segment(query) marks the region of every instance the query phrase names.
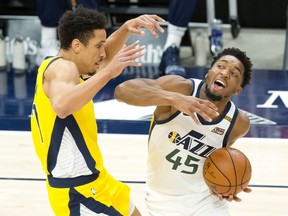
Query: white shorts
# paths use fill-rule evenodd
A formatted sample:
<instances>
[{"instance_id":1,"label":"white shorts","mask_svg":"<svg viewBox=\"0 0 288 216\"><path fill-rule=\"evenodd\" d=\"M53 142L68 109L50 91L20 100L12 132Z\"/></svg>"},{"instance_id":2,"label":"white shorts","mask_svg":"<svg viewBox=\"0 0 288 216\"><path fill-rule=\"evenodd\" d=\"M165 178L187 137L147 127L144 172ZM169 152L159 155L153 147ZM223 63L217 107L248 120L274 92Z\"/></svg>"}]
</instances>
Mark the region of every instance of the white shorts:
<instances>
[{"instance_id":1,"label":"white shorts","mask_svg":"<svg viewBox=\"0 0 288 216\"><path fill-rule=\"evenodd\" d=\"M148 212L150 216L180 216L178 215L185 216L229 216L229 202L225 200L219 200L219 198L213 195L208 191L204 193L196 194L189 194L185 195L173 196L162 194L150 190L146 188L146 195L145 200Z\"/></svg>"}]
</instances>

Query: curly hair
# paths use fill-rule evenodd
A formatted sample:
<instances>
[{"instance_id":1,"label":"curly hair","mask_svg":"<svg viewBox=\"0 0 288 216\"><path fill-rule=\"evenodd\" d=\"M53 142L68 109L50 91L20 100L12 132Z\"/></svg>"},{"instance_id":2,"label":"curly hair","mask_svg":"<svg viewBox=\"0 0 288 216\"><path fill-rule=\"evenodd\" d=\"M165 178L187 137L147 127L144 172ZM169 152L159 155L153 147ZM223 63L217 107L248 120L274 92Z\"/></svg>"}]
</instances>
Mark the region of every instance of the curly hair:
<instances>
[{"instance_id":1,"label":"curly hair","mask_svg":"<svg viewBox=\"0 0 288 216\"><path fill-rule=\"evenodd\" d=\"M59 22L58 29L58 35L60 43L60 48L67 50L71 47L71 42L76 38L80 40L85 46L87 46L90 38L94 36L94 30L101 29L105 29L107 22L106 16L102 13L98 12L94 9L85 8L80 6L74 11L69 10L64 13Z\"/></svg>"},{"instance_id":2,"label":"curly hair","mask_svg":"<svg viewBox=\"0 0 288 216\"><path fill-rule=\"evenodd\" d=\"M241 61L244 66L244 77L243 82L240 86L244 88L247 84L251 83L250 82L252 70L252 67L253 65L250 59L246 54L246 53L237 48L233 47L231 48L226 48L221 52L213 58L213 60L211 63L211 68L222 56L229 55L233 56L236 58L240 61Z\"/></svg>"}]
</instances>

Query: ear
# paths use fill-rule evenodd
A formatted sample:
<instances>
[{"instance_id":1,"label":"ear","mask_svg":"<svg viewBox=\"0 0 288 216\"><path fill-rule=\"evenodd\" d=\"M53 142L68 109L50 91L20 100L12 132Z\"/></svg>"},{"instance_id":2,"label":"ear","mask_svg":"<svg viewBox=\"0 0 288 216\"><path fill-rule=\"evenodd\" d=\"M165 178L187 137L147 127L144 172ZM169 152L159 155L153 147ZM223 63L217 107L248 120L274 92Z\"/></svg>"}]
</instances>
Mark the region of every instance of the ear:
<instances>
[{"instance_id":1,"label":"ear","mask_svg":"<svg viewBox=\"0 0 288 216\"><path fill-rule=\"evenodd\" d=\"M235 90L234 94L238 95L242 92L243 88L241 87L239 87L239 88Z\"/></svg>"},{"instance_id":2,"label":"ear","mask_svg":"<svg viewBox=\"0 0 288 216\"><path fill-rule=\"evenodd\" d=\"M78 39L74 39L72 42L72 46L71 46L74 52L77 54L80 52L81 48L81 43Z\"/></svg>"}]
</instances>

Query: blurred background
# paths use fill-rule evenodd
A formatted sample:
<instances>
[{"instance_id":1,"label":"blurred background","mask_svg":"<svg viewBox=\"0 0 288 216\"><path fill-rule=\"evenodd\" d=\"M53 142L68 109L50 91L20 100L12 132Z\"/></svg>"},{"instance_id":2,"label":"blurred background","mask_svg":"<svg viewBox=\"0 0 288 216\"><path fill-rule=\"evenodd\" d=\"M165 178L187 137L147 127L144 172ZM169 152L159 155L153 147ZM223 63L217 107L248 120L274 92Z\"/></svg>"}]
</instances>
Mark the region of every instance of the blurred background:
<instances>
[{"instance_id":1,"label":"blurred background","mask_svg":"<svg viewBox=\"0 0 288 216\"><path fill-rule=\"evenodd\" d=\"M288 137L288 122L287 118L288 96L288 80L286 60L287 14L287 0L240 0L236 1L236 16L231 17L231 8L229 8L229 0L214 0L214 16L222 22L221 26L223 47L237 47L247 52L254 65L252 81L251 85L235 103L242 109L246 110L250 115L253 126L251 132L248 136ZM41 32L41 24L36 12L36 0L0 0L0 47L6 47L0 51L0 130L30 130L29 118L34 90L35 79L38 65L34 62L40 48ZM145 110L132 119L127 120L125 113L132 113L124 108L113 110L107 115L107 107L114 107L113 94L115 85L125 80L137 77L143 77L156 78L159 74L158 67L162 54L167 32L164 32L157 40L148 33L144 37L134 36L129 37L128 43L138 39L147 46L146 55L139 60L144 64L142 68L128 68L118 77L110 82L94 99L100 132L109 133L135 133L146 134L151 114L151 109ZM180 50L181 64L186 68L188 77L203 78L212 59L209 36L212 24L208 22L207 3L213 0L198 0L191 21L182 41ZM107 31L108 35L116 29L128 19L147 13L156 14L167 20L169 0L100 0L99 10L106 14L108 21ZM115 112L117 117L111 118L111 112ZM166 24L162 26L166 31Z\"/></svg>"}]
</instances>

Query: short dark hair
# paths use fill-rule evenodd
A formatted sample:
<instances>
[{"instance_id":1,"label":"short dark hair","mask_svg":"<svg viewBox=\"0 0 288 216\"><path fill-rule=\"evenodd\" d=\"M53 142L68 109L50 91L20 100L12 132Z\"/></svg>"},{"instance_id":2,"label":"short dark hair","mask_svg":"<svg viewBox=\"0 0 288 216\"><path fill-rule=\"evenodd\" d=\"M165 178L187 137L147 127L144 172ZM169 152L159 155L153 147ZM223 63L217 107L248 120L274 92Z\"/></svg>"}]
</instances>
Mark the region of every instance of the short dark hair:
<instances>
[{"instance_id":1,"label":"short dark hair","mask_svg":"<svg viewBox=\"0 0 288 216\"><path fill-rule=\"evenodd\" d=\"M246 54L246 53L237 48L233 47L231 48L226 48L221 52L213 58L213 60L211 64L211 68L215 63L215 62L219 60L222 56L229 55L236 57L239 61L241 61L244 66L244 76L243 83L240 85L244 88L247 84L251 83L250 82L252 70L252 67L253 65L250 59Z\"/></svg>"},{"instance_id":2,"label":"short dark hair","mask_svg":"<svg viewBox=\"0 0 288 216\"><path fill-rule=\"evenodd\" d=\"M86 47L90 38L94 36L94 30L101 29L105 29L107 22L106 16L102 13L98 12L94 9L85 8L79 5L75 11L67 10L60 19L58 27L58 35L60 43L60 48L67 50L71 47L71 42L76 38L80 40Z\"/></svg>"}]
</instances>

